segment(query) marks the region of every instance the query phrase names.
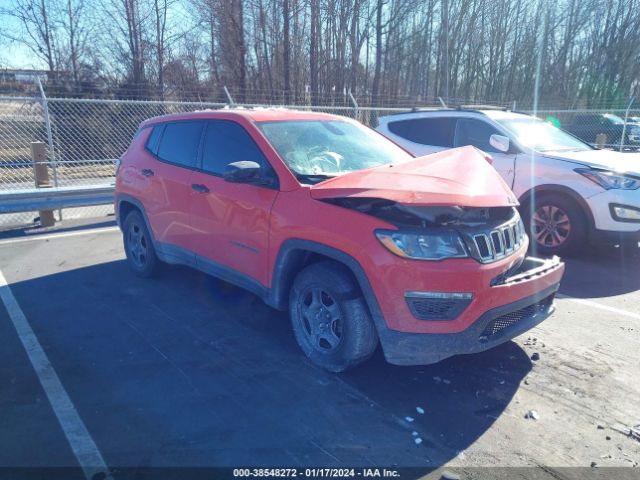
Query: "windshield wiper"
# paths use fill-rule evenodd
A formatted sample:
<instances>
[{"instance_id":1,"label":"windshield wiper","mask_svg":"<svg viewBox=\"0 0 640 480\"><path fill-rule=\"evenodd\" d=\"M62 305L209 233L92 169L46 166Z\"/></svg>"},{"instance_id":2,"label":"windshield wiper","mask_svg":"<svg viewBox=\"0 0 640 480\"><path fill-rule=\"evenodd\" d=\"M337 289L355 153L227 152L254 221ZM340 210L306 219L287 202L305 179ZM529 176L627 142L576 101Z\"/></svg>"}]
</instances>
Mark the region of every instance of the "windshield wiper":
<instances>
[{"instance_id":1,"label":"windshield wiper","mask_svg":"<svg viewBox=\"0 0 640 480\"><path fill-rule=\"evenodd\" d=\"M548 152L569 152L584 151L588 149L584 148L580 148L577 147L573 148L559 148L543 149L537 148L538 151L543 153Z\"/></svg>"},{"instance_id":2,"label":"windshield wiper","mask_svg":"<svg viewBox=\"0 0 640 480\"><path fill-rule=\"evenodd\" d=\"M296 173L295 175L298 180L305 181L320 181L336 177L334 175L318 174L308 174Z\"/></svg>"}]
</instances>

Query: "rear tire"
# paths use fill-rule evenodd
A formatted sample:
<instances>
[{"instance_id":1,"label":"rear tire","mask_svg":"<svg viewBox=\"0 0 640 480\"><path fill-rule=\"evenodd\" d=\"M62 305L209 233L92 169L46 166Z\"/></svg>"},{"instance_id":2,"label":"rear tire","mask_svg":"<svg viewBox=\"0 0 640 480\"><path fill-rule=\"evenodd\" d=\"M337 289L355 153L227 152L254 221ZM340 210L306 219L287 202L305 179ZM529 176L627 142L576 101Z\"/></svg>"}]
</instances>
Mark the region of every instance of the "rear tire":
<instances>
[{"instance_id":1,"label":"rear tire","mask_svg":"<svg viewBox=\"0 0 640 480\"><path fill-rule=\"evenodd\" d=\"M137 211L132 211L126 217L123 226L123 235L124 247L129 267L137 275L144 278L150 277L157 273L159 266L159 261L156 254L151 236L147 228L143 216Z\"/></svg>"},{"instance_id":2,"label":"rear tire","mask_svg":"<svg viewBox=\"0 0 640 480\"><path fill-rule=\"evenodd\" d=\"M530 248L534 254L551 255L568 255L578 253L587 242L588 232L587 223L583 210L571 199L563 195L552 193L543 193L536 195L533 209L529 201L522 210L522 216L530 241Z\"/></svg>"},{"instance_id":3,"label":"rear tire","mask_svg":"<svg viewBox=\"0 0 640 480\"><path fill-rule=\"evenodd\" d=\"M333 372L340 372L366 360L373 354L378 342L377 333L361 291L350 271L340 263L329 261L324 261L307 266L296 277L290 292L289 307L293 330L298 344L309 359L318 366Z\"/></svg>"}]
</instances>

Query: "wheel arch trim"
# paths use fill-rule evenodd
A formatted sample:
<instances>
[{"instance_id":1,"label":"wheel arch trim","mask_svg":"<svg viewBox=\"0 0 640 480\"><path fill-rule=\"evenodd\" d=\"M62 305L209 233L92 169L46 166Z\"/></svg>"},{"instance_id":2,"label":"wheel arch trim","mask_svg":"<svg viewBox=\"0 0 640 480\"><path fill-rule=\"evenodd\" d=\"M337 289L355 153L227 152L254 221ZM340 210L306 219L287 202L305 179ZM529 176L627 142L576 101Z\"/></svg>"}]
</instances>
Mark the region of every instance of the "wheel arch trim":
<instances>
[{"instance_id":1,"label":"wheel arch trim","mask_svg":"<svg viewBox=\"0 0 640 480\"><path fill-rule=\"evenodd\" d=\"M361 290L379 336L388 329L385 322L378 302L365 271L358 260L346 252L330 246L309 240L296 238L292 238L284 241L279 250L273 267L272 282L267 303L272 306L282 310L286 308L290 286L299 270L300 263L304 256L309 253L319 254L342 264L353 274Z\"/></svg>"},{"instance_id":2,"label":"wheel arch trim","mask_svg":"<svg viewBox=\"0 0 640 480\"><path fill-rule=\"evenodd\" d=\"M122 193L116 196L116 209L115 207L116 220L121 230L122 230L123 226L120 213L122 207L122 203L129 203L136 207L140 212L145 222L147 229L155 243L155 239L147 217L146 211L141 201L134 197L130 195Z\"/></svg>"},{"instance_id":3,"label":"wheel arch trim","mask_svg":"<svg viewBox=\"0 0 640 480\"><path fill-rule=\"evenodd\" d=\"M524 209L535 195L550 193L561 195L568 197L579 206L587 221L590 233L595 229L595 220L592 212L587 202L581 195L571 188L562 185L550 184L544 184L533 187L520 196L519 200L520 204L520 209Z\"/></svg>"}]
</instances>

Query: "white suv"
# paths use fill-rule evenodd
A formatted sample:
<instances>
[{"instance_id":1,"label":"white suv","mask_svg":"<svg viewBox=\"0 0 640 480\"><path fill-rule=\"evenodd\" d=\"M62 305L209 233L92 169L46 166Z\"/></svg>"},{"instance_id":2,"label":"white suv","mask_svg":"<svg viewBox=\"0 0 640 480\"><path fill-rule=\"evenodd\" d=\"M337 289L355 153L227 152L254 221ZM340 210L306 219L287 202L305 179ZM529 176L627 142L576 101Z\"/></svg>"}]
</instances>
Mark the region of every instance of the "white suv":
<instances>
[{"instance_id":1,"label":"white suv","mask_svg":"<svg viewBox=\"0 0 640 480\"><path fill-rule=\"evenodd\" d=\"M444 109L416 111L380 117L377 130L415 155L419 156L454 147L472 145L490 154L493 158L493 165L518 197L521 204L520 209L534 248L542 254L565 254L575 251L590 239L602 239L638 246L640 232L640 154L595 149L549 123L525 114L499 110Z\"/></svg>"}]
</instances>

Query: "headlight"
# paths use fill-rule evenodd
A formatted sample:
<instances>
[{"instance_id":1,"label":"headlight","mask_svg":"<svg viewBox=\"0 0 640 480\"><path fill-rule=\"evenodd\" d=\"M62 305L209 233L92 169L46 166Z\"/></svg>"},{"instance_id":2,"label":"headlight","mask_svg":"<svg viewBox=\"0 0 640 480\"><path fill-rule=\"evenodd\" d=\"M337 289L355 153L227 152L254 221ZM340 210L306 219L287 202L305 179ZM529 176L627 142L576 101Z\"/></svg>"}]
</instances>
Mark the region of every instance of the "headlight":
<instances>
[{"instance_id":1,"label":"headlight","mask_svg":"<svg viewBox=\"0 0 640 480\"><path fill-rule=\"evenodd\" d=\"M377 230L375 233L377 237L384 246L393 253L401 257L406 258L428 260L439 260L447 258L463 258L468 256L463 242L458 233L451 230L443 230L419 233L398 231L382 230Z\"/></svg>"},{"instance_id":2,"label":"headlight","mask_svg":"<svg viewBox=\"0 0 640 480\"><path fill-rule=\"evenodd\" d=\"M633 177L609 171L598 170L582 168L574 170L605 189L611 189L634 190L640 188L640 179Z\"/></svg>"},{"instance_id":3,"label":"headlight","mask_svg":"<svg viewBox=\"0 0 640 480\"><path fill-rule=\"evenodd\" d=\"M632 127L630 131L631 135L635 135L636 136L640 135L640 127Z\"/></svg>"}]
</instances>

